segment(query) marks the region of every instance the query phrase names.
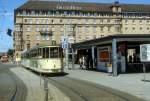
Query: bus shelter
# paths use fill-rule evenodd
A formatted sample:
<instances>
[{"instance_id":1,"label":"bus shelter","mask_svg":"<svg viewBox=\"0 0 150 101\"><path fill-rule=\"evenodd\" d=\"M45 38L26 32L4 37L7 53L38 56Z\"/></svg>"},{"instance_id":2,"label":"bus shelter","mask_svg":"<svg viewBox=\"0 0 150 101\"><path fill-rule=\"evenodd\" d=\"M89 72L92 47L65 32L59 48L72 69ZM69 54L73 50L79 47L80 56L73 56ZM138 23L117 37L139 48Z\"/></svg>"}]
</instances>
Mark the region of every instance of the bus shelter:
<instances>
[{"instance_id":1,"label":"bus shelter","mask_svg":"<svg viewBox=\"0 0 150 101\"><path fill-rule=\"evenodd\" d=\"M113 74L113 76L117 76L120 73L127 73L132 72L130 73L138 72L142 72L142 63L140 60L140 45L143 44L150 44L150 34L117 34L115 35L111 35L103 37L78 43L72 45L73 51L77 51L77 55L76 62L78 62L79 58L84 56L85 58L86 56L86 68L89 69L91 68L94 69L106 72L112 72ZM150 71L150 70L147 66L147 71Z\"/></svg>"}]
</instances>

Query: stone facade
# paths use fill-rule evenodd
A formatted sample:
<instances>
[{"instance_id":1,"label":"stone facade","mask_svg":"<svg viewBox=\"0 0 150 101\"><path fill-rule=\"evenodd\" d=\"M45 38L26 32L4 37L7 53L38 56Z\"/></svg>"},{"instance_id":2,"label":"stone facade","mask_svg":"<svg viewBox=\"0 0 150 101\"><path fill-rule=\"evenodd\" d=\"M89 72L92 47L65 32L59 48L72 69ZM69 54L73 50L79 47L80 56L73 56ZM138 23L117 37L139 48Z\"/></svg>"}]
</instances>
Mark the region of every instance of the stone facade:
<instances>
[{"instance_id":1,"label":"stone facade","mask_svg":"<svg viewBox=\"0 0 150 101\"><path fill-rule=\"evenodd\" d=\"M15 23L14 40L14 48L16 52L26 50L37 45L45 45L52 44L50 43L54 42L57 44L61 44L61 40L63 36L68 36L70 41L73 43L79 42L109 35L116 34L150 34L150 9L149 11L150 6L148 5L126 4L121 4L117 2L111 4L91 3L69 2L64 2L44 1L29 1L15 10L15 14L14 18L15 20L14 25Z\"/></svg>"}]
</instances>

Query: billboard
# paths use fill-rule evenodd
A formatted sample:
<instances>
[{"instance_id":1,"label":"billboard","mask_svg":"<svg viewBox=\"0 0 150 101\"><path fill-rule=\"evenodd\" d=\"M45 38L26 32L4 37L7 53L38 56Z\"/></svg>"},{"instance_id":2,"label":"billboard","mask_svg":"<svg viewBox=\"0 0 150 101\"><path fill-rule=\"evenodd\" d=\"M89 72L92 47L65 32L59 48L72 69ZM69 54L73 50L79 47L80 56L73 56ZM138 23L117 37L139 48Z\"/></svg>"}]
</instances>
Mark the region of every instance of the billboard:
<instances>
[{"instance_id":1,"label":"billboard","mask_svg":"<svg viewBox=\"0 0 150 101\"><path fill-rule=\"evenodd\" d=\"M140 45L140 58L141 62L150 62L150 44L144 44Z\"/></svg>"}]
</instances>

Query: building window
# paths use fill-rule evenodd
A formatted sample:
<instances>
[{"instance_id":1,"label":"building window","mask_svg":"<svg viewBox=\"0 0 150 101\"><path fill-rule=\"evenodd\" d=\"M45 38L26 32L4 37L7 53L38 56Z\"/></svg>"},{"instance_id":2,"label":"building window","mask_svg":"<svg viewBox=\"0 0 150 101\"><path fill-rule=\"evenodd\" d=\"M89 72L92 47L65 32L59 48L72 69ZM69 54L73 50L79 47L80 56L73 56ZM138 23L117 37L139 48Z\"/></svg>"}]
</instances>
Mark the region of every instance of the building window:
<instances>
[{"instance_id":1,"label":"building window","mask_svg":"<svg viewBox=\"0 0 150 101\"><path fill-rule=\"evenodd\" d=\"M116 32L120 32L120 26L115 26L115 30Z\"/></svg>"},{"instance_id":2,"label":"building window","mask_svg":"<svg viewBox=\"0 0 150 101\"><path fill-rule=\"evenodd\" d=\"M56 11L56 15L59 15L61 13L58 11Z\"/></svg>"},{"instance_id":3,"label":"building window","mask_svg":"<svg viewBox=\"0 0 150 101\"><path fill-rule=\"evenodd\" d=\"M60 19L60 23L62 23L62 19Z\"/></svg>"},{"instance_id":4,"label":"building window","mask_svg":"<svg viewBox=\"0 0 150 101\"><path fill-rule=\"evenodd\" d=\"M101 18L100 23L103 23L103 19L102 20Z\"/></svg>"},{"instance_id":5,"label":"building window","mask_svg":"<svg viewBox=\"0 0 150 101\"><path fill-rule=\"evenodd\" d=\"M49 40L49 36L50 35L46 34L41 36L42 40Z\"/></svg>"},{"instance_id":6,"label":"building window","mask_svg":"<svg viewBox=\"0 0 150 101\"><path fill-rule=\"evenodd\" d=\"M48 15L51 15L51 13L52 12L48 11Z\"/></svg>"},{"instance_id":7,"label":"building window","mask_svg":"<svg viewBox=\"0 0 150 101\"><path fill-rule=\"evenodd\" d=\"M16 25L15 27L15 31L20 31L20 26Z\"/></svg>"},{"instance_id":8,"label":"building window","mask_svg":"<svg viewBox=\"0 0 150 101\"><path fill-rule=\"evenodd\" d=\"M102 25L100 28L101 33L102 31L103 33L104 28Z\"/></svg>"},{"instance_id":9,"label":"building window","mask_svg":"<svg viewBox=\"0 0 150 101\"><path fill-rule=\"evenodd\" d=\"M33 23L32 19L28 19L28 23L32 24Z\"/></svg>"},{"instance_id":10,"label":"building window","mask_svg":"<svg viewBox=\"0 0 150 101\"><path fill-rule=\"evenodd\" d=\"M27 50L30 49L30 44L27 44Z\"/></svg>"},{"instance_id":11,"label":"building window","mask_svg":"<svg viewBox=\"0 0 150 101\"><path fill-rule=\"evenodd\" d=\"M24 22L27 23L27 19L24 19Z\"/></svg>"},{"instance_id":12,"label":"building window","mask_svg":"<svg viewBox=\"0 0 150 101\"><path fill-rule=\"evenodd\" d=\"M36 19L36 24L39 24L39 19Z\"/></svg>"},{"instance_id":13,"label":"building window","mask_svg":"<svg viewBox=\"0 0 150 101\"><path fill-rule=\"evenodd\" d=\"M54 23L54 20L52 18L51 23Z\"/></svg>"},{"instance_id":14,"label":"building window","mask_svg":"<svg viewBox=\"0 0 150 101\"><path fill-rule=\"evenodd\" d=\"M49 24L49 20L47 19L45 20L46 24Z\"/></svg>"},{"instance_id":15,"label":"building window","mask_svg":"<svg viewBox=\"0 0 150 101\"><path fill-rule=\"evenodd\" d=\"M23 15L26 15L27 14L26 11L23 11Z\"/></svg>"},{"instance_id":16,"label":"building window","mask_svg":"<svg viewBox=\"0 0 150 101\"><path fill-rule=\"evenodd\" d=\"M82 31L82 26L79 26L78 28L78 32L81 33Z\"/></svg>"},{"instance_id":17,"label":"building window","mask_svg":"<svg viewBox=\"0 0 150 101\"><path fill-rule=\"evenodd\" d=\"M128 30L128 27L125 27L125 30Z\"/></svg>"},{"instance_id":18,"label":"building window","mask_svg":"<svg viewBox=\"0 0 150 101\"><path fill-rule=\"evenodd\" d=\"M39 26L36 26L36 30L37 32L40 31Z\"/></svg>"},{"instance_id":19,"label":"building window","mask_svg":"<svg viewBox=\"0 0 150 101\"><path fill-rule=\"evenodd\" d=\"M40 40L40 35L37 34L36 36L36 40Z\"/></svg>"},{"instance_id":20,"label":"building window","mask_svg":"<svg viewBox=\"0 0 150 101\"><path fill-rule=\"evenodd\" d=\"M55 36L53 34L52 36L52 40L55 40Z\"/></svg>"},{"instance_id":21,"label":"building window","mask_svg":"<svg viewBox=\"0 0 150 101\"><path fill-rule=\"evenodd\" d=\"M138 21L141 23L142 23L142 20Z\"/></svg>"},{"instance_id":22,"label":"building window","mask_svg":"<svg viewBox=\"0 0 150 101\"><path fill-rule=\"evenodd\" d=\"M42 31L45 31L46 29L44 25L42 27Z\"/></svg>"},{"instance_id":23,"label":"building window","mask_svg":"<svg viewBox=\"0 0 150 101\"><path fill-rule=\"evenodd\" d=\"M28 25L26 30L29 31L31 30L31 27L29 26Z\"/></svg>"},{"instance_id":24,"label":"building window","mask_svg":"<svg viewBox=\"0 0 150 101\"><path fill-rule=\"evenodd\" d=\"M64 11L64 15L67 15L67 11Z\"/></svg>"},{"instance_id":25,"label":"building window","mask_svg":"<svg viewBox=\"0 0 150 101\"><path fill-rule=\"evenodd\" d=\"M147 27L147 30L149 30L149 27Z\"/></svg>"},{"instance_id":26,"label":"building window","mask_svg":"<svg viewBox=\"0 0 150 101\"><path fill-rule=\"evenodd\" d=\"M94 16L97 16L99 14L95 13L94 12Z\"/></svg>"},{"instance_id":27,"label":"building window","mask_svg":"<svg viewBox=\"0 0 150 101\"><path fill-rule=\"evenodd\" d=\"M140 30L142 30L142 27L140 27Z\"/></svg>"},{"instance_id":28,"label":"building window","mask_svg":"<svg viewBox=\"0 0 150 101\"><path fill-rule=\"evenodd\" d=\"M93 24L97 23L96 22L96 19L93 19Z\"/></svg>"},{"instance_id":29,"label":"building window","mask_svg":"<svg viewBox=\"0 0 150 101\"><path fill-rule=\"evenodd\" d=\"M115 21L115 24L119 24L120 22L119 18L118 20L117 18Z\"/></svg>"},{"instance_id":30,"label":"building window","mask_svg":"<svg viewBox=\"0 0 150 101\"><path fill-rule=\"evenodd\" d=\"M132 20L132 23L136 22L134 21L136 20Z\"/></svg>"},{"instance_id":31,"label":"building window","mask_svg":"<svg viewBox=\"0 0 150 101\"><path fill-rule=\"evenodd\" d=\"M111 28L111 26L108 26L108 32L110 32Z\"/></svg>"},{"instance_id":32,"label":"building window","mask_svg":"<svg viewBox=\"0 0 150 101\"><path fill-rule=\"evenodd\" d=\"M49 26L47 24L46 29L47 33L49 30Z\"/></svg>"},{"instance_id":33,"label":"building window","mask_svg":"<svg viewBox=\"0 0 150 101\"><path fill-rule=\"evenodd\" d=\"M37 12L36 10L35 15L38 16L39 14L38 10Z\"/></svg>"},{"instance_id":34,"label":"building window","mask_svg":"<svg viewBox=\"0 0 150 101\"><path fill-rule=\"evenodd\" d=\"M88 23L89 19L85 19L85 23Z\"/></svg>"},{"instance_id":35,"label":"building window","mask_svg":"<svg viewBox=\"0 0 150 101\"><path fill-rule=\"evenodd\" d=\"M88 33L89 31L89 26L85 26L85 33Z\"/></svg>"},{"instance_id":36,"label":"building window","mask_svg":"<svg viewBox=\"0 0 150 101\"><path fill-rule=\"evenodd\" d=\"M135 30L135 27L132 27L133 30Z\"/></svg>"},{"instance_id":37,"label":"building window","mask_svg":"<svg viewBox=\"0 0 150 101\"><path fill-rule=\"evenodd\" d=\"M108 18L107 23L110 23L110 19L109 20Z\"/></svg>"},{"instance_id":38,"label":"building window","mask_svg":"<svg viewBox=\"0 0 150 101\"><path fill-rule=\"evenodd\" d=\"M41 19L41 23L44 24L45 24L46 20L45 22L45 19Z\"/></svg>"},{"instance_id":39,"label":"building window","mask_svg":"<svg viewBox=\"0 0 150 101\"><path fill-rule=\"evenodd\" d=\"M96 26L93 26L93 33L96 33Z\"/></svg>"},{"instance_id":40,"label":"building window","mask_svg":"<svg viewBox=\"0 0 150 101\"><path fill-rule=\"evenodd\" d=\"M128 23L128 20L126 18L125 23Z\"/></svg>"},{"instance_id":41,"label":"building window","mask_svg":"<svg viewBox=\"0 0 150 101\"><path fill-rule=\"evenodd\" d=\"M30 35L26 35L26 38L29 39L30 37Z\"/></svg>"},{"instance_id":42,"label":"building window","mask_svg":"<svg viewBox=\"0 0 150 101\"><path fill-rule=\"evenodd\" d=\"M31 15L35 15L35 11L31 11Z\"/></svg>"},{"instance_id":43,"label":"building window","mask_svg":"<svg viewBox=\"0 0 150 101\"><path fill-rule=\"evenodd\" d=\"M82 16L84 14L81 12L79 12L79 15Z\"/></svg>"},{"instance_id":44,"label":"building window","mask_svg":"<svg viewBox=\"0 0 150 101\"><path fill-rule=\"evenodd\" d=\"M70 12L73 14L71 15L75 15L75 11Z\"/></svg>"}]
</instances>

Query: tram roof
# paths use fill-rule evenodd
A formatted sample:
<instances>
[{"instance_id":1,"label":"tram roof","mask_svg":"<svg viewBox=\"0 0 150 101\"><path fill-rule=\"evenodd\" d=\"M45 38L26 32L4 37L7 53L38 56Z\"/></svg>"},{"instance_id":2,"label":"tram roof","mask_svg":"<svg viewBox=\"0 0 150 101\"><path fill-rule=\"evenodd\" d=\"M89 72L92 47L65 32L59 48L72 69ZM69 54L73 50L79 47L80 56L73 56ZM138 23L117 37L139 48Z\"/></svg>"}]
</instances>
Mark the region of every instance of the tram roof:
<instances>
[{"instance_id":1,"label":"tram roof","mask_svg":"<svg viewBox=\"0 0 150 101\"><path fill-rule=\"evenodd\" d=\"M107 44L111 44L113 39L116 39L117 42L124 42L122 41L131 42L150 42L150 34L113 34L115 35L110 35L94 39L86 41L73 44L72 46L74 49L78 49L89 48L92 46L103 45Z\"/></svg>"}]
</instances>

